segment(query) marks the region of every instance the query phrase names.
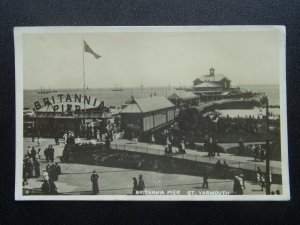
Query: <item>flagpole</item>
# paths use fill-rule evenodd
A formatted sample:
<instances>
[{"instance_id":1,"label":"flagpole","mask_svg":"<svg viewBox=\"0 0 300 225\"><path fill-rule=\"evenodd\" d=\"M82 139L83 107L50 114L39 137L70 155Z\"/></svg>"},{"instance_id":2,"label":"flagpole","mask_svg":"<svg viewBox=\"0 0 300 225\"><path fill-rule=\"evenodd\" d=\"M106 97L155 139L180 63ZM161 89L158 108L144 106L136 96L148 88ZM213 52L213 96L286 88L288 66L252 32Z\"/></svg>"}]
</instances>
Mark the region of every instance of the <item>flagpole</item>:
<instances>
[{"instance_id":1,"label":"flagpole","mask_svg":"<svg viewBox=\"0 0 300 225\"><path fill-rule=\"evenodd\" d=\"M83 60L83 82L84 94L83 98L84 106L84 110L86 113L85 98L86 92L85 94L86 89L85 74L85 59L84 54L85 50L84 43L84 39L82 39L82 43L83 49L81 50L83 50L82 54L83 58L82 56Z\"/></svg>"}]
</instances>

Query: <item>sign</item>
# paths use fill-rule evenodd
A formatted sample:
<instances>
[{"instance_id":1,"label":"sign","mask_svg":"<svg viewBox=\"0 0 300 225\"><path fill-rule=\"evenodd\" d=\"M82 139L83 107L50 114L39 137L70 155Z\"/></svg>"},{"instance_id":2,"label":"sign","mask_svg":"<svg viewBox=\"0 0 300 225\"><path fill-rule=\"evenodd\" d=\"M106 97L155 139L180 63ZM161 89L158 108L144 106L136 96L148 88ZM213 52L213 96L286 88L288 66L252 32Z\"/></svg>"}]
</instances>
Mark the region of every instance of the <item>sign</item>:
<instances>
[{"instance_id":1,"label":"sign","mask_svg":"<svg viewBox=\"0 0 300 225\"><path fill-rule=\"evenodd\" d=\"M85 95L77 94L72 95L68 94L59 94L43 98L42 102L40 101L35 101L34 104L35 110L41 112L71 112L80 113L80 111L84 109L97 108L103 109L104 107L104 102L97 99L97 98Z\"/></svg>"}]
</instances>

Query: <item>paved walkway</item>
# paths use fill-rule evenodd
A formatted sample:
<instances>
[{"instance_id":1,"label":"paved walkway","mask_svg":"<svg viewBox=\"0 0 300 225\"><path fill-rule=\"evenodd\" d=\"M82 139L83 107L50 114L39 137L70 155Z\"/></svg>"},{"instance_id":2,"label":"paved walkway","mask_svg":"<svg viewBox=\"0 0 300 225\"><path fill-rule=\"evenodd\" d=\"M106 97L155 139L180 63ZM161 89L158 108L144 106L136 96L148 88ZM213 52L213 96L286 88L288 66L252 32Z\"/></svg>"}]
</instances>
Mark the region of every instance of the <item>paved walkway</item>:
<instances>
[{"instance_id":1,"label":"paved walkway","mask_svg":"<svg viewBox=\"0 0 300 225\"><path fill-rule=\"evenodd\" d=\"M62 175L60 175L56 185L59 193L69 195L91 195L91 186L90 177L93 170L96 170L100 177L99 182L100 191L99 195L130 195L132 190L132 177L138 177L139 174L143 174L146 186L146 191L147 189L151 195L151 191L165 193L172 191L175 193L185 195L192 191L196 194L207 191L207 189L201 189L202 177L177 174L170 174L148 171L126 169L72 163L60 163L62 170ZM26 155L27 146L35 147L36 148L40 147L42 151L42 157L39 161L41 170L45 168L47 163L43 154L44 149L50 144L52 144L55 150L55 161L59 162L59 158L62 154L64 146L62 142L58 145L54 145L54 140L41 138L39 147L36 142L32 142L30 138L25 138L23 144L23 151ZM225 192L225 194L232 194L233 181L229 179L209 179L209 191ZM257 184L247 181L244 194L253 195L263 195L266 193L260 190L260 188ZM28 180L29 184L24 187L24 190L33 190L40 194L42 182L41 178L32 178ZM164 147L156 144L150 146L144 143L133 144L125 140L119 140L112 143L115 144L121 144L132 147L139 146L144 147L148 146L150 150ZM277 184L272 185L272 190L278 190L282 191L282 186ZM207 158L200 152L196 152L201 157ZM172 157L181 157L179 154ZM195 153L191 150L187 151L190 152ZM185 156L189 154L188 152ZM220 157L224 155L223 153Z\"/></svg>"},{"instance_id":2,"label":"paved walkway","mask_svg":"<svg viewBox=\"0 0 300 225\"><path fill-rule=\"evenodd\" d=\"M219 160L223 163L224 159L230 167L239 168L243 169L256 171L256 167L260 167L262 171L265 171L265 167L266 163L264 162L255 162L253 158L249 157L241 156L237 156L232 154L224 153L220 153L220 156L210 157L207 156L207 152L203 152L192 150L187 149L185 154L173 154L173 158L180 158L188 160L204 162L214 164ZM165 155L164 146L160 145L136 142L132 142L124 139L116 139L111 144L111 148L115 149L140 152L141 153L145 153L157 155ZM276 174L281 174L281 161L270 161L270 169L271 173ZM226 149L237 146L239 146L235 143L219 143L219 145ZM178 147L172 147L173 152L178 151Z\"/></svg>"}]
</instances>

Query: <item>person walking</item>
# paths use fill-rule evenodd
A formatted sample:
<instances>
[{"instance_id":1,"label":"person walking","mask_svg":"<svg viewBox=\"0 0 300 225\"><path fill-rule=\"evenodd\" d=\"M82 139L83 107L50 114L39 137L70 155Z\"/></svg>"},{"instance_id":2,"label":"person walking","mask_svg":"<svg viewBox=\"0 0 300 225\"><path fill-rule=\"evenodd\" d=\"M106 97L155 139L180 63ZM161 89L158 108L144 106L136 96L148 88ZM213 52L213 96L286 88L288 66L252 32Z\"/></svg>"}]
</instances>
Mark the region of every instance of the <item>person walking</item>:
<instances>
[{"instance_id":1,"label":"person walking","mask_svg":"<svg viewBox=\"0 0 300 225\"><path fill-rule=\"evenodd\" d=\"M54 144L59 145L59 135L57 130L55 133L55 138L54 136L55 142L56 143Z\"/></svg>"},{"instance_id":2,"label":"person walking","mask_svg":"<svg viewBox=\"0 0 300 225\"><path fill-rule=\"evenodd\" d=\"M54 160L54 149L52 145L50 145L49 150L49 159L52 163Z\"/></svg>"},{"instance_id":3,"label":"person walking","mask_svg":"<svg viewBox=\"0 0 300 225\"><path fill-rule=\"evenodd\" d=\"M28 174L28 178L32 178L33 176L33 164L30 158L29 158L27 162Z\"/></svg>"},{"instance_id":4,"label":"person walking","mask_svg":"<svg viewBox=\"0 0 300 225\"><path fill-rule=\"evenodd\" d=\"M34 160L36 159L36 151L34 147L32 147L31 153L30 157Z\"/></svg>"},{"instance_id":5,"label":"person walking","mask_svg":"<svg viewBox=\"0 0 300 225\"><path fill-rule=\"evenodd\" d=\"M263 191L266 186L266 182L265 177L263 174L260 179L261 192L262 191Z\"/></svg>"},{"instance_id":6,"label":"person walking","mask_svg":"<svg viewBox=\"0 0 300 225\"><path fill-rule=\"evenodd\" d=\"M263 148L260 148L260 150L259 154L261 162L263 162L265 157L265 152Z\"/></svg>"},{"instance_id":7,"label":"person walking","mask_svg":"<svg viewBox=\"0 0 300 225\"><path fill-rule=\"evenodd\" d=\"M182 147L180 149L181 153L185 154L186 153L186 149L184 140L182 140L181 143L180 147Z\"/></svg>"},{"instance_id":8,"label":"person walking","mask_svg":"<svg viewBox=\"0 0 300 225\"><path fill-rule=\"evenodd\" d=\"M108 135L106 135L105 140L106 149L109 150L110 150L110 139Z\"/></svg>"},{"instance_id":9,"label":"person walking","mask_svg":"<svg viewBox=\"0 0 300 225\"><path fill-rule=\"evenodd\" d=\"M31 147L29 145L27 148L27 156L30 157L31 157Z\"/></svg>"},{"instance_id":10,"label":"person walking","mask_svg":"<svg viewBox=\"0 0 300 225\"><path fill-rule=\"evenodd\" d=\"M233 194L236 195L243 195L243 191L240 179L238 176L235 176L234 179Z\"/></svg>"},{"instance_id":11,"label":"person walking","mask_svg":"<svg viewBox=\"0 0 300 225\"><path fill-rule=\"evenodd\" d=\"M53 181L57 181L59 176L61 173L61 169L60 165L56 162L54 167L55 171L55 180Z\"/></svg>"},{"instance_id":12,"label":"person walking","mask_svg":"<svg viewBox=\"0 0 300 225\"><path fill-rule=\"evenodd\" d=\"M68 133L67 135L66 131L63 136L64 142L66 145L67 143Z\"/></svg>"},{"instance_id":13,"label":"person walking","mask_svg":"<svg viewBox=\"0 0 300 225\"><path fill-rule=\"evenodd\" d=\"M133 187L132 194L135 195L136 195L136 190L137 192L138 186L137 179L135 177L131 178L133 179Z\"/></svg>"},{"instance_id":14,"label":"person walking","mask_svg":"<svg viewBox=\"0 0 300 225\"><path fill-rule=\"evenodd\" d=\"M262 175L262 172L260 168L261 167L257 167L257 172L256 170L257 178L256 176L257 180L256 178L257 183L259 183Z\"/></svg>"},{"instance_id":15,"label":"person walking","mask_svg":"<svg viewBox=\"0 0 300 225\"><path fill-rule=\"evenodd\" d=\"M240 137L238 144L239 145L238 150L238 155L240 155L244 153L245 146L244 145L244 140L241 138Z\"/></svg>"},{"instance_id":16,"label":"person walking","mask_svg":"<svg viewBox=\"0 0 300 225\"><path fill-rule=\"evenodd\" d=\"M206 135L204 141L203 147L205 152L208 152L208 157L209 155L209 151L208 147L209 143L209 137L210 136Z\"/></svg>"},{"instance_id":17,"label":"person walking","mask_svg":"<svg viewBox=\"0 0 300 225\"><path fill-rule=\"evenodd\" d=\"M23 161L23 186L28 185L28 171L27 164L27 160L26 157Z\"/></svg>"},{"instance_id":18,"label":"person walking","mask_svg":"<svg viewBox=\"0 0 300 225\"><path fill-rule=\"evenodd\" d=\"M41 159L41 149L39 147L38 150L37 154L39 159Z\"/></svg>"},{"instance_id":19,"label":"person walking","mask_svg":"<svg viewBox=\"0 0 300 225\"><path fill-rule=\"evenodd\" d=\"M56 165L52 164L48 167L49 180L53 180L53 181L57 180L56 175L55 166Z\"/></svg>"},{"instance_id":20,"label":"person walking","mask_svg":"<svg viewBox=\"0 0 300 225\"><path fill-rule=\"evenodd\" d=\"M203 174L203 181L202 188L204 188L209 189L208 184L208 176L206 170L207 169L204 169Z\"/></svg>"},{"instance_id":21,"label":"person walking","mask_svg":"<svg viewBox=\"0 0 300 225\"><path fill-rule=\"evenodd\" d=\"M92 191L94 195L95 193L95 195L99 193L99 189L98 182L99 176L96 172L95 169L92 174L90 180L91 178L92 186Z\"/></svg>"},{"instance_id":22,"label":"person walking","mask_svg":"<svg viewBox=\"0 0 300 225\"><path fill-rule=\"evenodd\" d=\"M96 138L97 136L97 141L100 141L101 139L100 131L98 130L97 129Z\"/></svg>"},{"instance_id":23,"label":"person walking","mask_svg":"<svg viewBox=\"0 0 300 225\"><path fill-rule=\"evenodd\" d=\"M218 145L217 144L217 139L214 139L213 144L214 151L214 155L217 154L217 156L220 156L220 149Z\"/></svg>"},{"instance_id":24,"label":"person walking","mask_svg":"<svg viewBox=\"0 0 300 225\"><path fill-rule=\"evenodd\" d=\"M43 175L42 173L43 180L49 180L49 175L46 169L43 169Z\"/></svg>"},{"instance_id":25,"label":"person walking","mask_svg":"<svg viewBox=\"0 0 300 225\"><path fill-rule=\"evenodd\" d=\"M33 161L34 163L33 162L34 166L35 176L36 178L40 177L40 163L36 160Z\"/></svg>"},{"instance_id":26,"label":"person walking","mask_svg":"<svg viewBox=\"0 0 300 225\"><path fill-rule=\"evenodd\" d=\"M44 179L43 183L41 187L41 190L44 195L49 195L50 193L50 188L49 181L45 179Z\"/></svg>"},{"instance_id":27,"label":"person walking","mask_svg":"<svg viewBox=\"0 0 300 225\"><path fill-rule=\"evenodd\" d=\"M225 160L224 159L223 166L223 178L227 178L228 176L229 171L229 167Z\"/></svg>"},{"instance_id":28,"label":"person walking","mask_svg":"<svg viewBox=\"0 0 300 225\"><path fill-rule=\"evenodd\" d=\"M48 146L44 151L45 158L48 163L49 161L49 147L51 146Z\"/></svg>"},{"instance_id":29,"label":"person walking","mask_svg":"<svg viewBox=\"0 0 300 225\"><path fill-rule=\"evenodd\" d=\"M153 133L151 136L151 144L155 144L155 138Z\"/></svg>"},{"instance_id":30,"label":"person walking","mask_svg":"<svg viewBox=\"0 0 300 225\"><path fill-rule=\"evenodd\" d=\"M49 194L53 195L57 195L58 194L56 185L55 184L53 180L51 179L50 178L48 182L49 184Z\"/></svg>"},{"instance_id":31,"label":"person walking","mask_svg":"<svg viewBox=\"0 0 300 225\"><path fill-rule=\"evenodd\" d=\"M258 185L261 186L261 190L262 192L265 186L265 177L260 168L259 166L257 169L257 175L256 180Z\"/></svg>"},{"instance_id":32,"label":"person walking","mask_svg":"<svg viewBox=\"0 0 300 225\"><path fill-rule=\"evenodd\" d=\"M141 173L139 176L138 186L138 190L142 192L143 192L145 188L145 184Z\"/></svg>"},{"instance_id":33,"label":"person walking","mask_svg":"<svg viewBox=\"0 0 300 225\"><path fill-rule=\"evenodd\" d=\"M208 151L208 155L209 157L213 157L214 155L214 154L213 150L214 152L213 147L213 139L211 138L209 138L209 141L207 145Z\"/></svg>"}]
</instances>

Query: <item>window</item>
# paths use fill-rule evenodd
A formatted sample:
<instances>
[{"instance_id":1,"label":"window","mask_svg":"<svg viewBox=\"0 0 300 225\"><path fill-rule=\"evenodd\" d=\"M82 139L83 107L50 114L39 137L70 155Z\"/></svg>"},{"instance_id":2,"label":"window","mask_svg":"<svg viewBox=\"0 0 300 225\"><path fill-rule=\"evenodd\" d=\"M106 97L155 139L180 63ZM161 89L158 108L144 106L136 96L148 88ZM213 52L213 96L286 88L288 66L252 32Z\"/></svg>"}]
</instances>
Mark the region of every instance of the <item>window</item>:
<instances>
[{"instance_id":1,"label":"window","mask_svg":"<svg viewBox=\"0 0 300 225\"><path fill-rule=\"evenodd\" d=\"M146 116L148 117L144 117L143 120L143 130L145 131L149 130L153 128L153 116Z\"/></svg>"},{"instance_id":2,"label":"window","mask_svg":"<svg viewBox=\"0 0 300 225\"><path fill-rule=\"evenodd\" d=\"M160 125L161 125L162 122L161 121L162 117L160 113L156 114L154 116L154 126L156 127Z\"/></svg>"},{"instance_id":3,"label":"window","mask_svg":"<svg viewBox=\"0 0 300 225\"><path fill-rule=\"evenodd\" d=\"M174 120L174 109L169 109L168 112L168 121Z\"/></svg>"},{"instance_id":4,"label":"window","mask_svg":"<svg viewBox=\"0 0 300 225\"><path fill-rule=\"evenodd\" d=\"M161 115L162 119L161 120L162 124L167 122L167 116L165 112L164 111Z\"/></svg>"}]
</instances>

